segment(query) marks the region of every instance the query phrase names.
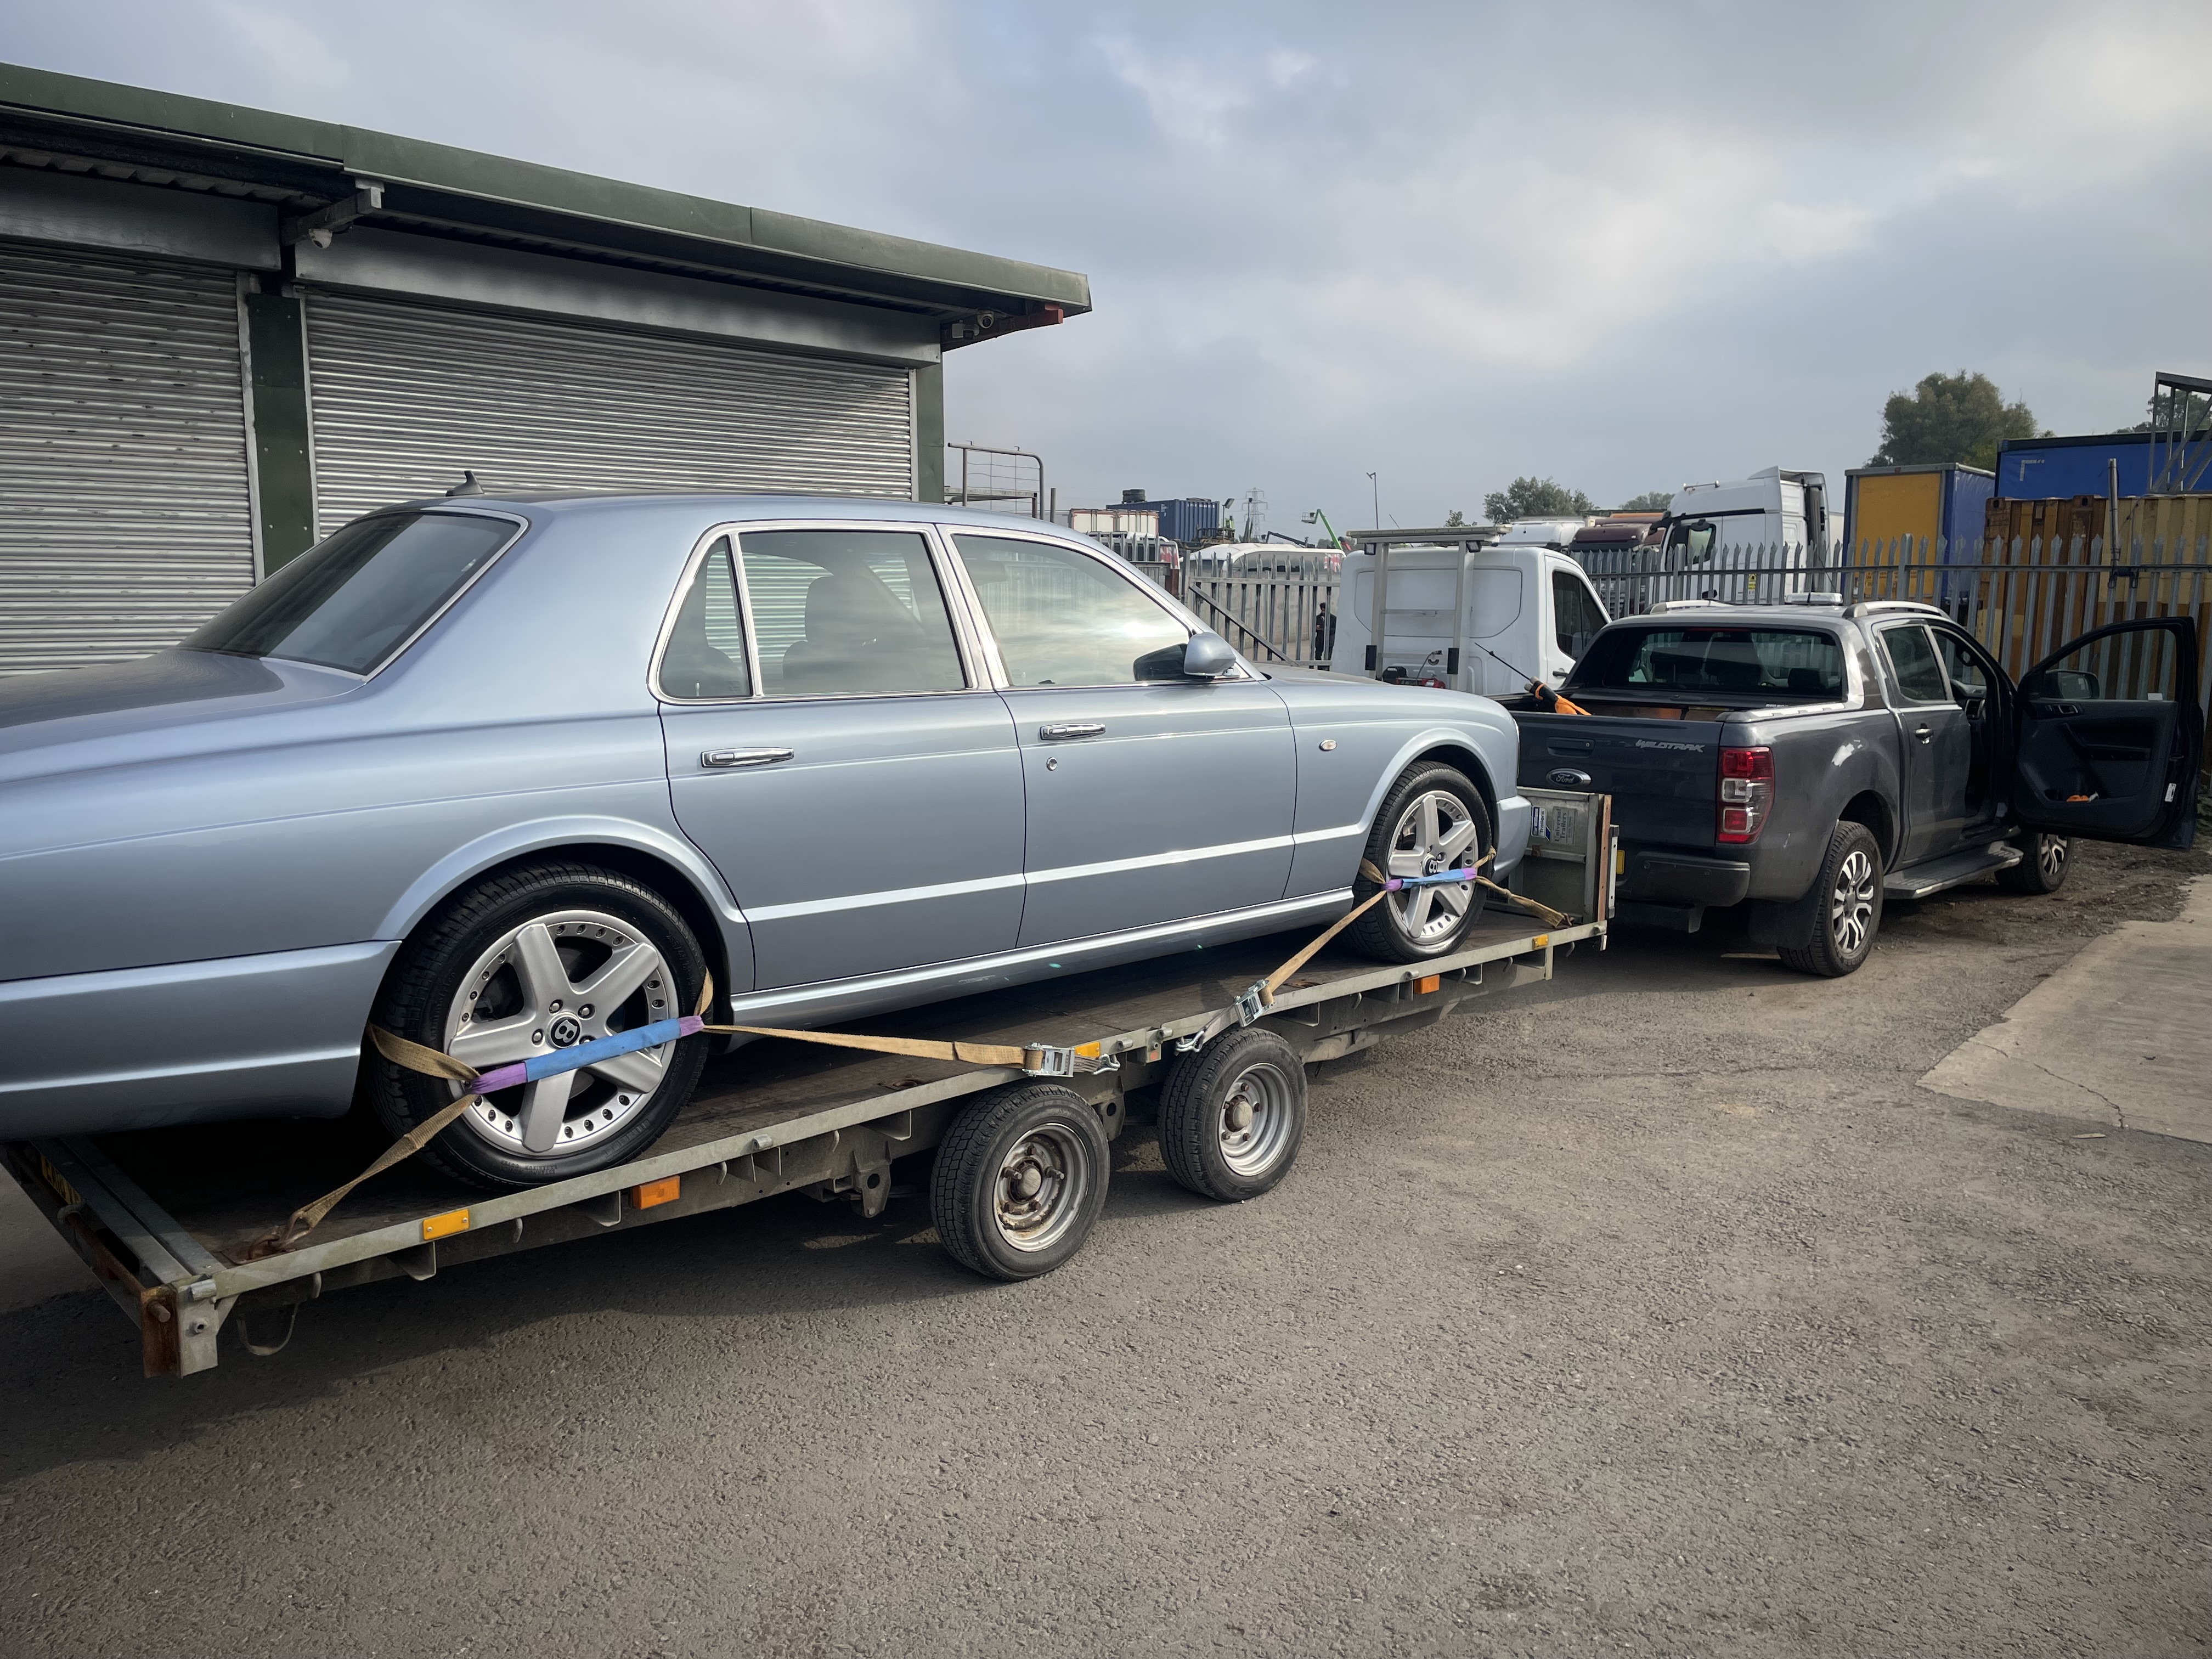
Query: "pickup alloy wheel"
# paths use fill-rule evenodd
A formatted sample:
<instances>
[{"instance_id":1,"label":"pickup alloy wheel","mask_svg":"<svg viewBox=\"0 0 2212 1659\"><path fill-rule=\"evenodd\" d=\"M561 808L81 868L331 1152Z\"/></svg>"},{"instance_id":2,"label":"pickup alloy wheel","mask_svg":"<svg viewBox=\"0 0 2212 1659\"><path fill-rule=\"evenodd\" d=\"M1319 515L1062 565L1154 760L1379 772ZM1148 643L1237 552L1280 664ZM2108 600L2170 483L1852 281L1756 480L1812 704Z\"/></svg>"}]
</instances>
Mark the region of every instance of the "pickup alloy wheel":
<instances>
[{"instance_id":1,"label":"pickup alloy wheel","mask_svg":"<svg viewBox=\"0 0 2212 1659\"><path fill-rule=\"evenodd\" d=\"M2054 892L2064 883L2070 861L2070 839L2065 836L2038 832L2030 835L2021 847L2023 856L2019 863L1996 873L1997 884L2009 890L2039 895Z\"/></svg>"},{"instance_id":2,"label":"pickup alloy wheel","mask_svg":"<svg viewBox=\"0 0 2212 1659\"><path fill-rule=\"evenodd\" d=\"M1784 964L1796 970L1836 978L1856 970L1869 955L1880 923L1883 899L1881 853L1872 832L1861 823L1845 822L1837 824L1814 885L1816 898L1811 941L1804 947L1782 947L1778 952Z\"/></svg>"}]
</instances>

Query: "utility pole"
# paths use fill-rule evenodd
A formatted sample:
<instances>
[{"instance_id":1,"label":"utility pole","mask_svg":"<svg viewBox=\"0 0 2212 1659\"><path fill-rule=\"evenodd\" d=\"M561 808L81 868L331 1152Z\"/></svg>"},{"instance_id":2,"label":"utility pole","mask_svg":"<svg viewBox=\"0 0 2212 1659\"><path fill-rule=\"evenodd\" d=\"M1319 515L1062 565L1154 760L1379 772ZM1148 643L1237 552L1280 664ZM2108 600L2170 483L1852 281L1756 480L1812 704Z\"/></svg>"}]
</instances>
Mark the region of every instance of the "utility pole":
<instances>
[{"instance_id":1,"label":"utility pole","mask_svg":"<svg viewBox=\"0 0 2212 1659\"><path fill-rule=\"evenodd\" d=\"M1378 532L1381 526L1381 516L1379 506L1379 486L1376 482L1377 473L1374 471L1368 471L1365 475L1370 479L1371 497L1374 514L1373 523Z\"/></svg>"}]
</instances>

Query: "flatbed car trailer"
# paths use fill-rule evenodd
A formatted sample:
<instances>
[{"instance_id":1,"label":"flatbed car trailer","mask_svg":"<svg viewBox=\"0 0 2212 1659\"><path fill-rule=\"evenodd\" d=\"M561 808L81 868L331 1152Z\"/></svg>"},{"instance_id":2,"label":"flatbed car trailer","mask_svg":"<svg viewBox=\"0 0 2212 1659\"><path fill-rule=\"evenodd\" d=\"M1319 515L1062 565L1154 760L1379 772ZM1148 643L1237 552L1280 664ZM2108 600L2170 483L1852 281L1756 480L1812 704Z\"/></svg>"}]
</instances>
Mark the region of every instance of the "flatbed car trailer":
<instances>
[{"instance_id":1,"label":"flatbed car trailer","mask_svg":"<svg viewBox=\"0 0 2212 1659\"><path fill-rule=\"evenodd\" d=\"M264 1121L0 1144L7 1170L138 1329L145 1375L185 1375L215 1368L224 1328L251 1353L273 1354L288 1342L301 1305L339 1290L402 1276L427 1281L444 1267L802 1191L878 1215L890 1198L893 1161L939 1146L965 1114L1039 1079L1022 1071L763 1039L712 1060L692 1099L647 1154L623 1166L499 1195L462 1186L419 1162L400 1164L362 1188L301 1246L254 1261L248 1248L298 1206L358 1170L383 1145L358 1115L333 1121ZM1311 935L1279 935L1000 991L871 1022L870 1030L981 1042L1069 1044L1088 1069L1051 1079L1094 1108L1107 1139L1177 1086L1170 1075L1241 1028L1273 1033L1295 1054L1298 1122L1303 1125L1304 1069L1433 1024L1486 998L1552 978L1556 962L1585 940L1603 950L1618 856L1608 797L1528 790L1538 808L1535 834L1514 887L1570 916L1552 927L1492 901L1453 954L1413 965L1383 966L1333 945L1308 961L1255 1018L1248 991Z\"/></svg>"}]
</instances>

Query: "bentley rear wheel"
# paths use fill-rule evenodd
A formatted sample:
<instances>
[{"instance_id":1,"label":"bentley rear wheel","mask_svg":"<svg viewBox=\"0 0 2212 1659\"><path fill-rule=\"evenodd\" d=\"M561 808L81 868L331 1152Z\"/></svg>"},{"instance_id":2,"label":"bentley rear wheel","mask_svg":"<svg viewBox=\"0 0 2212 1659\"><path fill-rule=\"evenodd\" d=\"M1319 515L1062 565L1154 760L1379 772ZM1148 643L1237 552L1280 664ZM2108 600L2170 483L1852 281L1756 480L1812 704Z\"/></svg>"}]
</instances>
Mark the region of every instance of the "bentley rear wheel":
<instances>
[{"instance_id":1,"label":"bentley rear wheel","mask_svg":"<svg viewBox=\"0 0 2212 1659\"><path fill-rule=\"evenodd\" d=\"M454 900L404 945L377 1009L377 1023L401 1036L450 1054L482 1072L689 1012L707 971L702 950L680 916L659 895L628 877L590 866L549 863L526 866L485 880ZM652 1145L687 1099L705 1059L704 1046L697 1041L667 1042L496 1092L473 1106L422 1154L458 1179L501 1189L541 1184L629 1161ZM378 1115L396 1136L458 1098L460 1085L408 1072L379 1058L373 1062Z\"/></svg>"}]
</instances>

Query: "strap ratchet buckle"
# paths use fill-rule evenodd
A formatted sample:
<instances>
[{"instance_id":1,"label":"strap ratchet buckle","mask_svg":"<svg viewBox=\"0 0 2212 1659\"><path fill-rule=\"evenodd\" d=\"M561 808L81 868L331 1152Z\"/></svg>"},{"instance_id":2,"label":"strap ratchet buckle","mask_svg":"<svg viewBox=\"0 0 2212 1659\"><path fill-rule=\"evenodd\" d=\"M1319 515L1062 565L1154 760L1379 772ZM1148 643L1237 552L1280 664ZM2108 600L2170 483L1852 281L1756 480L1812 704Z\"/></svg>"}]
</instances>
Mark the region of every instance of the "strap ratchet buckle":
<instances>
[{"instance_id":1,"label":"strap ratchet buckle","mask_svg":"<svg viewBox=\"0 0 2212 1659\"><path fill-rule=\"evenodd\" d=\"M1042 1044L1026 1044L1024 1048L1024 1071L1033 1077L1073 1077L1075 1073L1075 1052L1073 1047L1056 1047Z\"/></svg>"},{"instance_id":2,"label":"strap ratchet buckle","mask_svg":"<svg viewBox=\"0 0 2212 1659\"><path fill-rule=\"evenodd\" d=\"M1231 1006L1239 1026L1249 1026L1263 1016L1268 994L1266 981L1255 982L1236 998Z\"/></svg>"}]
</instances>

